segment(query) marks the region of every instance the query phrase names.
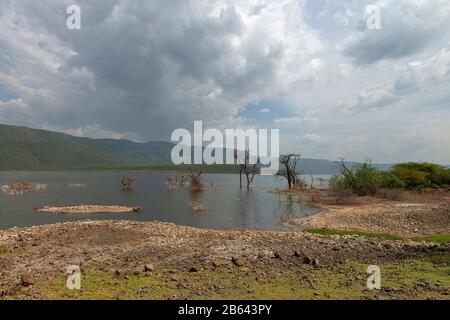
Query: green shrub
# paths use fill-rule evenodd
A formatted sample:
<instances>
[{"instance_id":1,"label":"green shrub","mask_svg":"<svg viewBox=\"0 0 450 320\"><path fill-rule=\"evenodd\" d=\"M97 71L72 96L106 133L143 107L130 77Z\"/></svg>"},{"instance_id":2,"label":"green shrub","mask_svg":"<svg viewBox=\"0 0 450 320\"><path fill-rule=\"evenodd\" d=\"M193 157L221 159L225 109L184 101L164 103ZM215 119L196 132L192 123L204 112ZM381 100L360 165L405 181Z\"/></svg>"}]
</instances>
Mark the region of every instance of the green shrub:
<instances>
[{"instance_id":1,"label":"green shrub","mask_svg":"<svg viewBox=\"0 0 450 320\"><path fill-rule=\"evenodd\" d=\"M330 187L337 192L344 190L350 190L355 194L359 196L375 195L381 189L414 189L418 191L423 191L427 188L439 189L442 188L449 188L450 184L450 169L435 164L427 163L404 163L396 165L388 172L381 171L372 166L371 162L367 161L363 164L358 165L351 169L347 168L345 163L342 160L339 164L340 175L332 177L329 182Z\"/></svg>"},{"instance_id":2,"label":"green shrub","mask_svg":"<svg viewBox=\"0 0 450 320\"><path fill-rule=\"evenodd\" d=\"M379 170L374 167L368 162L361 165L357 166L355 171L353 184L352 187L353 191L359 196L365 196L370 195L374 196L377 192L381 185L381 176Z\"/></svg>"},{"instance_id":3,"label":"green shrub","mask_svg":"<svg viewBox=\"0 0 450 320\"><path fill-rule=\"evenodd\" d=\"M423 189L424 188L440 188L450 186L450 169L448 169L438 165L429 163L403 163L395 166L391 169L390 174L397 176L401 180L405 182L407 188Z\"/></svg>"},{"instance_id":4,"label":"green shrub","mask_svg":"<svg viewBox=\"0 0 450 320\"><path fill-rule=\"evenodd\" d=\"M348 169L343 161L339 165L339 169L342 175L338 176L334 176L329 182L331 187L335 190L351 189L354 194L360 196L375 195L381 186L382 182L381 174L379 170L373 167L370 160L363 164L359 165L352 169Z\"/></svg>"},{"instance_id":5,"label":"green shrub","mask_svg":"<svg viewBox=\"0 0 450 320\"><path fill-rule=\"evenodd\" d=\"M345 187L345 178L342 176L334 176L329 179L328 183L331 188L335 190L342 189L346 188Z\"/></svg>"},{"instance_id":6,"label":"green shrub","mask_svg":"<svg viewBox=\"0 0 450 320\"><path fill-rule=\"evenodd\" d=\"M380 174L381 182L381 188L392 189L402 189L406 188L406 184L402 179L395 175L388 172L383 172Z\"/></svg>"}]
</instances>

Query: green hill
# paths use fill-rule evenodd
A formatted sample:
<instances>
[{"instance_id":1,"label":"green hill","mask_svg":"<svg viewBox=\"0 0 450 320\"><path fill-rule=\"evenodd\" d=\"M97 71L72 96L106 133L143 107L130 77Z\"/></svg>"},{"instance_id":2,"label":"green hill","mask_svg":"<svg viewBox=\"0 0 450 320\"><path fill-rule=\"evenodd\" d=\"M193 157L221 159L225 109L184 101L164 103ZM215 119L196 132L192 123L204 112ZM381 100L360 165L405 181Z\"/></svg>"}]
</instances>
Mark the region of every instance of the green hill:
<instances>
[{"instance_id":1,"label":"green hill","mask_svg":"<svg viewBox=\"0 0 450 320\"><path fill-rule=\"evenodd\" d=\"M59 133L42 130L0 124L0 171L15 170L78 170L101 169L151 169L170 170L177 169L182 170L191 167L172 167L170 156L173 144L166 142L158 142L138 143L127 140L81 138ZM335 161L302 158L299 162L298 169L303 174L338 174L337 167ZM200 166L203 172L237 172L236 166ZM373 165L384 170L390 169L391 165L375 165ZM357 163L348 162L349 167Z\"/></svg>"},{"instance_id":2,"label":"green hill","mask_svg":"<svg viewBox=\"0 0 450 320\"><path fill-rule=\"evenodd\" d=\"M161 142L137 143L125 140L79 138L64 134L22 127L4 125L0 125L0 170L59 170L109 168L136 166L169 164L170 151L172 147L171 143Z\"/></svg>"}]
</instances>

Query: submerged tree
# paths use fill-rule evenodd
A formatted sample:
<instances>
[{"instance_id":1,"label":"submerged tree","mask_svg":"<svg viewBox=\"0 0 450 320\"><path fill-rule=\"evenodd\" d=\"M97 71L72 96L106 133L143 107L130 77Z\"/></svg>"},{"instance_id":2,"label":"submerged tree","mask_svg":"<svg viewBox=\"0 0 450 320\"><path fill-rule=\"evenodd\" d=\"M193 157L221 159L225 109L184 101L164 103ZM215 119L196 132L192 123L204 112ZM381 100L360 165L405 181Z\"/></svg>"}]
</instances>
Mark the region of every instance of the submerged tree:
<instances>
[{"instance_id":1,"label":"submerged tree","mask_svg":"<svg viewBox=\"0 0 450 320\"><path fill-rule=\"evenodd\" d=\"M242 190L243 184L242 177L245 173L247 185L246 183L247 190L250 190L256 175L259 171L258 165L259 163L259 159L256 159L256 161L251 161L251 156L249 150L241 151L242 152L235 151L235 158L238 163L240 171L240 187Z\"/></svg>"},{"instance_id":2,"label":"submerged tree","mask_svg":"<svg viewBox=\"0 0 450 320\"><path fill-rule=\"evenodd\" d=\"M34 189L33 183L29 181L23 180L25 181L20 181L11 183L7 185L1 186L1 190L8 195L13 197L22 195L25 193L33 191L33 190L40 191L40 189L38 188Z\"/></svg>"},{"instance_id":3,"label":"submerged tree","mask_svg":"<svg viewBox=\"0 0 450 320\"><path fill-rule=\"evenodd\" d=\"M300 155L296 154L286 154L280 156L280 163L284 166L284 170L279 172L279 176L281 176L287 179L289 190L295 189L294 188L302 183L298 175L297 169L297 165L299 158L300 160Z\"/></svg>"},{"instance_id":4,"label":"submerged tree","mask_svg":"<svg viewBox=\"0 0 450 320\"><path fill-rule=\"evenodd\" d=\"M195 192L202 192L205 190L205 186L204 185L201 181L201 178L202 172L198 170L189 170L189 174L191 190Z\"/></svg>"},{"instance_id":5,"label":"submerged tree","mask_svg":"<svg viewBox=\"0 0 450 320\"><path fill-rule=\"evenodd\" d=\"M122 190L133 190L133 186L134 182L138 179L137 177L125 176L123 177L122 177L120 181L122 188Z\"/></svg>"}]
</instances>

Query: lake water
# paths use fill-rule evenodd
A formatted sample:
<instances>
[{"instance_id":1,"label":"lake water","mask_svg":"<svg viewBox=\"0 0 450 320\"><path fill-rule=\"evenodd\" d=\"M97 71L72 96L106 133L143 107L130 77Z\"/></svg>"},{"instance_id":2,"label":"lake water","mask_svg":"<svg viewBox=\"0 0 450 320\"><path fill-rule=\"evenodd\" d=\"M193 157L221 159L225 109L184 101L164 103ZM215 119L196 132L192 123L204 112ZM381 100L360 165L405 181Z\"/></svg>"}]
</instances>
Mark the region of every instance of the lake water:
<instances>
[{"instance_id":1,"label":"lake water","mask_svg":"<svg viewBox=\"0 0 450 320\"><path fill-rule=\"evenodd\" d=\"M120 219L171 222L181 225L205 228L223 229L230 228L268 229L281 230L287 228L282 224L289 219L315 213L318 210L301 203L299 197L281 196L270 191L285 186L285 182L274 177L255 176L254 188L249 192L239 189L239 176L227 174L204 174L201 179L208 187L207 191L195 194L184 188L168 190L165 181L168 176L176 176L172 173L152 172L0 172L0 186L17 181L24 180L48 185L46 191L35 191L13 198L0 191L0 230L15 227L26 227L60 222L80 220ZM37 213L35 209L44 206L65 206L82 204L103 205L121 205L141 208L141 212L136 214L72 215L61 215ZM132 191L122 191L119 182L121 177L127 175L139 177ZM204 211L196 212L191 207L191 202L200 202L205 206ZM81 184L85 187L68 187L72 184ZM210 190L211 183L217 186L218 190Z\"/></svg>"}]
</instances>

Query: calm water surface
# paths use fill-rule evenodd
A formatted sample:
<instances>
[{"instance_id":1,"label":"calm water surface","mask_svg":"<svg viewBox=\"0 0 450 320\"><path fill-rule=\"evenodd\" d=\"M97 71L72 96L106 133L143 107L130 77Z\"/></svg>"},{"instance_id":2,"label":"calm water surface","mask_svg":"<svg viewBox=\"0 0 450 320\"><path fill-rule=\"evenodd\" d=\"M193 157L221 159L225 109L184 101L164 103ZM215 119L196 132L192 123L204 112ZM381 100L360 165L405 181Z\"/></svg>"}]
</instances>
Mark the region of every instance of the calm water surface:
<instances>
[{"instance_id":1,"label":"calm water surface","mask_svg":"<svg viewBox=\"0 0 450 320\"><path fill-rule=\"evenodd\" d=\"M12 198L0 191L0 229L15 227L24 227L68 221L82 220L119 219L172 222L177 224L196 227L221 229L230 228L272 229L280 230L285 229L282 223L289 219L317 212L317 210L301 203L298 197L281 196L271 191L279 187L285 187L285 182L272 177L256 176L254 188L249 192L239 189L239 176L226 174L210 174L202 176L204 183L209 186L213 183L219 187L217 191L208 190L197 195L183 188L168 190L165 183L167 176L175 176L171 173L151 172L0 172L0 186L14 181L25 180L48 185L47 190L30 192L16 198ZM141 212L137 214L73 215L60 215L36 213L35 209L45 205L58 206L80 205L83 204L108 205L119 205L141 207ZM121 191L119 180L124 175L138 176L139 180L135 184L135 190L130 192ZM201 212L194 212L190 204L194 201L202 202L206 209ZM69 187L70 184L84 184L86 187Z\"/></svg>"}]
</instances>

